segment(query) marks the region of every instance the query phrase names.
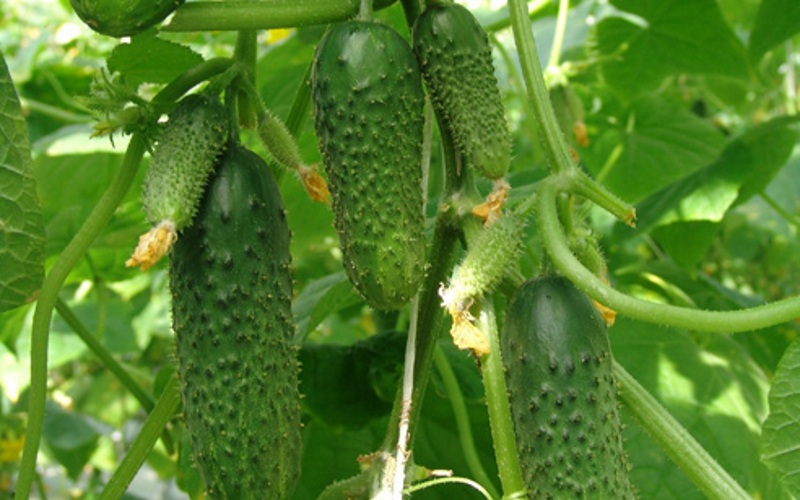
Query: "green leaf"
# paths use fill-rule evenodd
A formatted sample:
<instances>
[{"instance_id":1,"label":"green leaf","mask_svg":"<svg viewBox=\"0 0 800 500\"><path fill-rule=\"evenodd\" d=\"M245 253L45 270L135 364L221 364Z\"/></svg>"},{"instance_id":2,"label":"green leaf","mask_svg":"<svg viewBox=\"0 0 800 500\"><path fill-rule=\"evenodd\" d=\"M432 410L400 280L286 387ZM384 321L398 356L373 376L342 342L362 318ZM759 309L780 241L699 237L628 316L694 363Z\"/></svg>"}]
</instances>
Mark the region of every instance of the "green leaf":
<instances>
[{"instance_id":1,"label":"green leaf","mask_svg":"<svg viewBox=\"0 0 800 500\"><path fill-rule=\"evenodd\" d=\"M795 341L786 352L778 366L769 395L769 415L764 423L761 441L761 455L763 462L780 476L786 488L795 496L800 496L800 422L797 417L800 410L800 342Z\"/></svg>"},{"instance_id":2,"label":"green leaf","mask_svg":"<svg viewBox=\"0 0 800 500\"><path fill-rule=\"evenodd\" d=\"M750 38L748 50L753 62L757 62L768 50L792 37L800 31L800 4L795 0L763 0L760 4L753 29Z\"/></svg>"},{"instance_id":3,"label":"green leaf","mask_svg":"<svg viewBox=\"0 0 800 500\"><path fill-rule=\"evenodd\" d=\"M327 317L334 312L356 304L361 301L343 271L341 271L312 282L305 286L300 294L293 303L293 313L296 323L296 329L295 340L300 343Z\"/></svg>"},{"instance_id":4,"label":"green leaf","mask_svg":"<svg viewBox=\"0 0 800 500\"><path fill-rule=\"evenodd\" d=\"M39 201L36 191L36 183L32 175L30 148L27 128L17 94L7 68L4 58L0 52L0 135L3 139L0 145L0 311L11 309L34 300L44 276L44 225Z\"/></svg>"},{"instance_id":5,"label":"green leaf","mask_svg":"<svg viewBox=\"0 0 800 500\"><path fill-rule=\"evenodd\" d=\"M132 38L130 44L120 44L112 52L108 60L108 67L111 72L120 72L125 78L128 84L135 87L142 83L168 83L180 74L203 61L201 56L186 46L158 38L153 31L148 31Z\"/></svg>"},{"instance_id":6,"label":"green leaf","mask_svg":"<svg viewBox=\"0 0 800 500\"><path fill-rule=\"evenodd\" d=\"M666 253L680 266L688 270L694 269L697 265L707 254L710 247L715 240L719 231L718 222L702 221L680 221L654 228L652 235Z\"/></svg>"},{"instance_id":7,"label":"green leaf","mask_svg":"<svg viewBox=\"0 0 800 500\"><path fill-rule=\"evenodd\" d=\"M797 133L788 127L789 119L780 118L756 127L728 144L717 161L653 194L637 207L639 217L637 224L640 230L647 230L654 226L670 224L675 222L698 221L720 222L731 207L748 199L766 187L789 158L797 140Z\"/></svg>"},{"instance_id":8,"label":"green leaf","mask_svg":"<svg viewBox=\"0 0 800 500\"><path fill-rule=\"evenodd\" d=\"M401 376L406 335L401 332L386 332L348 346L327 344L305 344L299 352L299 360L301 364L300 390L304 397L302 401L305 410L332 427L359 430L372 420L388 414Z\"/></svg>"},{"instance_id":9,"label":"green leaf","mask_svg":"<svg viewBox=\"0 0 800 500\"><path fill-rule=\"evenodd\" d=\"M777 480L758 460L759 438L761 423L766 414L768 382L762 371L754 363L746 350L729 337L717 334L697 335L618 317L617 322L610 330L613 351L616 358L644 387L650 391L744 489L758 498L780 499L785 497ZM632 477L642 499L700 499L705 498L624 412L626 446L632 467Z\"/></svg>"},{"instance_id":10,"label":"green leaf","mask_svg":"<svg viewBox=\"0 0 800 500\"><path fill-rule=\"evenodd\" d=\"M633 123L632 130L624 132L620 139L617 131L610 131L597 142L610 141L622 145L622 154L610 172L595 172L608 188L629 202L635 203L666 185L707 165L717 158L725 143L724 137L713 125L669 101L655 96L646 96L634 102L630 110L629 121ZM589 169L596 170L600 167L589 165Z\"/></svg>"},{"instance_id":11,"label":"green leaf","mask_svg":"<svg viewBox=\"0 0 800 500\"><path fill-rule=\"evenodd\" d=\"M716 2L712 0L699 0L691 2L680 0L616 0L611 2L618 8L639 17L612 17L602 20L597 27L597 50L607 59L602 66L602 73L608 83L623 96L634 96L645 91L655 89L665 77L681 73L710 74L745 77L748 69L744 47L725 21Z\"/></svg>"},{"instance_id":12,"label":"green leaf","mask_svg":"<svg viewBox=\"0 0 800 500\"><path fill-rule=\"evenodd\" d=\"M43 439L55 459L66 468L70 478L76 479L96 449L100 433L96 430L96 426L86 417L74 412L67 412L54 402L48 401L43 431Z\"/></svg>"}]
</instances>

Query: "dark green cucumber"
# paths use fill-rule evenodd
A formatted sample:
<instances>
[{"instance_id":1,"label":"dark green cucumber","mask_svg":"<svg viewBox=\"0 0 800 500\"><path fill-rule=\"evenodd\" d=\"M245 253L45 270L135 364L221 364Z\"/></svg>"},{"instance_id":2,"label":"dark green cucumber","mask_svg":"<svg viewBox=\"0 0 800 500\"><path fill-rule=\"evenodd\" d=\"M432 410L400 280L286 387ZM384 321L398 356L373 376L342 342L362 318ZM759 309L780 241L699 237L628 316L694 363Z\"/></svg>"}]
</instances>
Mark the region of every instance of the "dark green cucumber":
<instances>
[{"instance_id":1,"label":"dark green cucumber","mask_svg":"<svg viewBox=\"0 0 800 500\"><path fill-rule=\"evenodd\" d=\"M195 223L183 232L171 254L170 283L173 300L173 324L176 336L176 354L185 422L192 439L196 460L203 474L211 498L284 499L290 497L299 475L301 448L297 358L291 343L294 331L291 309L292 287L289 246L290 236L283 205L276 183L264 161L255 154L235 144L224 154L204 195Z\"/></svg>"},{"instance_id":2,"label":"dark green cucumber","mask_svg":"<svg viewBox=\"0 0 800 500\"><path fill-rule=\"evenodd\" d=\"M502 352L520 462L530 497L536 499L581 497L585 498L622 499L636 498L628 476L628 466L623 447L617 400L617 386L612 373L612 356L604 322L588 298L567 279L559 276L546 276L527 281L517 291L508 306L502 336Z\"/></svg>"},{"instance_id":3,"label":"dark green cucumber","mask_svg":"<svg viewBox=\"0 0 800 500\"><path fill-rule=\"evenodd\" d=\"M72 7L81 20L96 32L113 37L121 37L134 35L162 21L185 1L183 0L70 0Z\"/></svg>"},{"instance_id":4,"label":"dark green cucumber","mask_svg":"<svg viewBox=\"0 0 800 500\"><path fill-rule=\"evenodd\" d=\"M354 286L371 306L380 309L398 308L410 299L422 283L424 259L424 226L421 178L421 158L424 98L418 65L408 43L394 30L379 23L364 21L350 21L334 26L324 37L316 51L311 83L316 128L332 198L335 225L339 235L345 270Z\"/></svg>"},{"instance_id":5,"label":"dark green cucumber","mask_svg":"<svg viewBox=\"0 0 800 500\"><path fill-rule=\"evenodd\" d=\"M414 26L414 47L437 115L449 131L467 163L478 170L484 176L493 180L507 174L510 162L510 139L487 36L475 18L465 7L449 2L431 3L419 17Z\"/></svg>"}]
</instances>

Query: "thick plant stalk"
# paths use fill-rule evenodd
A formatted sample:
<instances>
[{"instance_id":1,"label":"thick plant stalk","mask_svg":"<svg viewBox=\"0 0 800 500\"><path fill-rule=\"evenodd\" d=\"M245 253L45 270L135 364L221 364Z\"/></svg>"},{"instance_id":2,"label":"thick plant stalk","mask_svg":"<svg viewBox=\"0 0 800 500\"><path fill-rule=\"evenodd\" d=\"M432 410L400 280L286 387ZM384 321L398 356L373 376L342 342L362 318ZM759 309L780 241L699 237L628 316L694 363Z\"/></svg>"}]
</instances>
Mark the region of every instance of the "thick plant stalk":
<instances>
[{"instance_id":1,"label":"thick plant stalk","mask_svg":"<svg viewBox=\"0 0 800 500\"><path fill-rule=\"evenodd\" d=\"M172 376L156 404L123 460L111 478L100 496L100 500L109 500L121 498L125 492L133 478L141 467L166 425L178 409L180 405L180 399L178 393L178 382L176 377Z\"/></svg>"},{"instance_id":2,"label":"thick plant stalk","mask_svg":"<svg viewBox=\"0 0 800 500\"><path fill-rule=\"evenodd\" d=\"M723 500L745 500L751 498L742 488L686 430L683 426L672 417L666 409L619 364L615 361L613 367L614 373L621 386L620 397L626 407L638 422L674 462L708 498Z\"/></svg>"}]
</instances>

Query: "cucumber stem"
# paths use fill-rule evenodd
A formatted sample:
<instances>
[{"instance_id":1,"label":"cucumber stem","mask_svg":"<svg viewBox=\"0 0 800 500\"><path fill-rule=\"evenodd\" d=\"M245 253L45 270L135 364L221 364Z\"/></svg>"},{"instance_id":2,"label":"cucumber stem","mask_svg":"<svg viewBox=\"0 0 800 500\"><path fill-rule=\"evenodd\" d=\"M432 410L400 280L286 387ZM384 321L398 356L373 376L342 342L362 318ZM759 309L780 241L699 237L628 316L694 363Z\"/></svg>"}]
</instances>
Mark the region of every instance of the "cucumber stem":
<instances>
[{"instance_id":1,"label":"cucumber stem","mask_svg":"<svg viewBox=\"0 0 800 500\"><path fill-rule=\"evenodd\" d=\"M723 500L745 500L751 498L742 488L708 453L668 411L619 364L615 361L613 366L614 374L621 387L620 398L635 419L659 445L662 449L708 498Z\"/></svg>"},{"instance_id":2,"label":"cucumber stem","mask_svg":"<svg viewBox=\"0 0 800 500\"><path fill-rule=\"evenodd\" d=\"M469 468L475 480L483 486L492 498L499 498L499 493L496 489L493 482L484 468L476 448L466 404L457 378L444 352L437 346L434 356L434 364L441 377L451 404L463 454Z\"/></svg>"},{"instance_id":3,"label":"cucumber stem","mask_svg":"<svg viewBox=\"0 0 800 500\"><path fill-rule=\"evenodd\" d=\"M139 433L134 440L130 448L99 497L100 500L118 499L123 496L133 478L141 467L166 425L180 407L180 401L177 377L173 374L152 411L149 415Z\"/></svg>"},{"instance_id":4,"label":"cucumber stem","mask_svg":"<svg viewBox=\"0 0 800 500\"><path fill-rule=\"evenodd\" d=\"M569 189L569 182L565 183L561 176L555 176L541 181L536 198L536 209L543 242L552 261L559 270L592 298L624 315L647 322L696 331L733 333L760 329L793 320L800 316L800 295L763 305L732 311L708 311L646 301L615 290L583 266L570 250L558 218L556 207L556 199L560 191Z\"/></svg>"},{"instance_id":5,"label":"cucumber stem","mask_svg":"<svg viewBox=\"0 0 800 500\"><path fill-rule=\"evenodd\" d=\"M252 30L243 30L238 33L234 53L234 57L243 70L239 78L248 82L254 86L256 85L257 34L257 32ZM252 102L252 98L247 93L240 90L237 93L237 103L239 123L242 127L251 129L256 127L257 122L257 105Z\"/></svg>"},{"instance_id":6,"label":"cucumber stem","mask_svg":"<svg viewBox=\"0 0 800 500\"><path fill-rule=\"evenodd\" d=\"M522 0L508 0L512 28L522 71L527 90L528 102L533 112L543 145L548 167L555 173L575 168L574 162L558 125L545 83L537 53L528 15L526 2Z\"/></svg>"},{"instance_id":7,"label":"cucumber stem","mask_svg":"<svg viewBox=\"0 0 800 500\"><path fill-rule=\"evenodd\" d=\"M233 31L299 27L324 24L348 20L358 13L361 0L261 0L257 2L237 1L215 2L187 2L176 10L172 19L162 30L178 32L195 31Z\"/></svg>"},{"instance_id":8,"label":"cucumber stem","mask_svg":"<svg viewBox=\"0 0 800 500\"><path fill-rule=\"evenodd\" d=\"M486 401L488 409L491 432L499 474L505 498L520 498L520 494L524 494L526 487L520 467L515 434L510 409L501 352L499 333L493 305L490 298L486 298L483 303L478 320L478 328L487 335L491 351L481 359L482 373Z\"/></svg>"},{"instance_id":9,"label":"cucumber stem","mask_svg":"<svg viewBox=\"0 0 800 500\"><path fill-rule=\"evenodd\" d=\"M134 134L131 139L120 169L111 184L81 228L62 252L44 280L34 313L31 331L31 344L28 427L20 465L16 492L17 498L29 498L35 473L36 458L42 434L47 390L47 353L52 312L56 304L60 288L74 266L85 253L106 225L128 191L133 181L146 149L146 139L140 134Z\"/></svg>"}]
</instances>

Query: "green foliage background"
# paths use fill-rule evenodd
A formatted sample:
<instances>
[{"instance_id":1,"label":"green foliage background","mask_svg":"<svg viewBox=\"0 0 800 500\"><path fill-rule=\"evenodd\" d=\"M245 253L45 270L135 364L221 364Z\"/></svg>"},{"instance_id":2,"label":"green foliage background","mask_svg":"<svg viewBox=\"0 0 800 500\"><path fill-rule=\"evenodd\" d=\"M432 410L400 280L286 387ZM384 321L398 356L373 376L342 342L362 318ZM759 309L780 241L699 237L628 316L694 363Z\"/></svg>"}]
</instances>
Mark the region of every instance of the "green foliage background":
<instances>
[{"instance_id":1,"label":"green foliage background","mask_svg":"<svg viewBox=\"0 0 800 500\"><path fill-rule=\"evenodd\" d=\"M614 288L645 299L707 309L733 309L799 293L800 159L796 121L800 8L793 0L612 0L608 2L572 1L561 65L585 107L589 146L576 148L587 171L623 199L638 206L637 229L626 228L599 210L587 214L604 248ZM101 66L125 73L146 95L201 58L232 55L234 33L147 34L126 45L90 32L71 12L67 1L6 1L0 26L0 45L24 109L46 236L45 261L49 266L86 218L120 164L127 138L89 139L93 119L81 100ZM314 498L329 483L358 473L357 457L376 450L381 443L402 362L403 343L393 331L405 324L406 315L377 315L363 305L344 277L329 208L311 201L293 174L279 173L293 236L298 344L303 345L305 408L303 477L295 498ZM800 469L800 458L789 450L800 442L800 432L773 415L766 423L764 452L781 472L771 470L760 461L762 424L775 406L790 416L797 403L797 349L778 367L799 332L796 322L734 335L704 334L661 327L620 317L610 332L615 358L644 385L751 494L768 499L788 498L799 486L779 479ZM95 244L69 277L60 297L84 325L151 395L157 395L171 369L172 339L165 263L144 274L124 267L137 238L147 227L140 209L140 178ZM116 466L147 414L58 314L51 328L49 399L41 464L47 490L54 496L94 497ZM498 74L514 138L514 155L510 179L512 201L526 197L547 171L525 95L505 10L474 2L475 14L492 30ZM14 444L23 433L29 370L31 303L0 313L0 494L11 486L15 472ZM324 28L297 29L278 41L265 32L259 34L258 89L270 110L285 119ZM428 391L415 444L415 462L431 469L451 469L456 475L471 476L453 416L453 393L436 372ZM644 499L703 497L623 410L633 479ZM197 496L203 488L186 452L170 453L160 441L130 492L130 497L152 498L154 487L166 497ZM480 459L492 478L497 476L480 376L473 360L443 337L441 344L458 378ZM543 62L548 60L557 2L538 2L532 24ZM309 113L297 138L306 163L321 161ZM526 275L535 275L543 251L532 223L522 264ZM463 486L449 485L419 493L420 498L480 498ZM428 214L435 214L441 187L441 160L433 154ZM402 10L396 5L377 14L407 36ZM179 420L169 430L176 443L186 444ZM264 154L254 134L244 136L245 143ZM774 378L780 383L768 403L768 393Z\"/></svg>"}]
</instances>

